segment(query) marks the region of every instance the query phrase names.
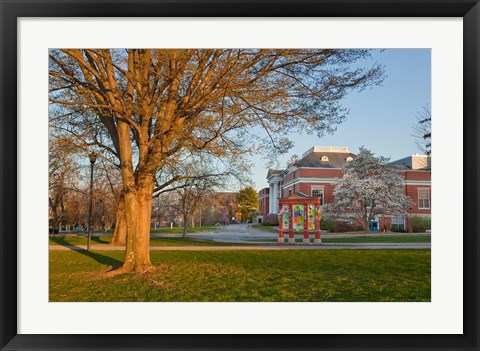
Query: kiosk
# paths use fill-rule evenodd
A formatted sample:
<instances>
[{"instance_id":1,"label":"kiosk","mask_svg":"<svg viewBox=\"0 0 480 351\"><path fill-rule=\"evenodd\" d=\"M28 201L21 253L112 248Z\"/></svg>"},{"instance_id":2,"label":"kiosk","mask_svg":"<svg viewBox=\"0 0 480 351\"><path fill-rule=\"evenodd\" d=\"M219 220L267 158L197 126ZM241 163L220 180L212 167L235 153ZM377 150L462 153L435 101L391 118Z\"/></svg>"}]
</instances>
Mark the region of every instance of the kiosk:
<instances>
[{"instance_id":1,"label":"kiosk","mask_svg":"<svg viewBox=\"0 0 480 351\"><path fill-rule=\"evenodd\" d=\"M300 192L298 192L285 198L279 198L279 204L280 210L278 215L279 217L278 243L282 244L285 243L284 233L288 233L288 244L295 244L295 233L303 232L303 244L310 244L310 239L309 234L314 233L315 235L314 244L321 244L321 238L320 222L321 216L321 205L319 197L312 197Z\"/></svg>"}]
</instances>

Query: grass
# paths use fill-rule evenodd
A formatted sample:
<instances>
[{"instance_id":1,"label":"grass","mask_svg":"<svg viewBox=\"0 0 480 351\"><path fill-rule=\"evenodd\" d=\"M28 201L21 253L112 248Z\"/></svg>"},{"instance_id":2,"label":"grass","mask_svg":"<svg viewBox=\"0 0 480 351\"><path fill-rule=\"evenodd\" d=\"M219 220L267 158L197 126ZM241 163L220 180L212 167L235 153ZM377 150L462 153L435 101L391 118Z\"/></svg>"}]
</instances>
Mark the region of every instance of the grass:
<instances>
[{"instance_id":1,"label":"grass","mask_svg":"<svg viewBox=\"0 0 480 351\"><path fill-rule=\"evenodd\" d=\"M322 238L322 243L427 243L431 242L431 235L419 236L410 236L406 235L404 236L391 236L387 237L383 236L346 237L330 238ZM275 239L255 239L251 241L253 241L273 243L277 241L276 237ZM295 242L298 243L303 243L303 238L296 237ZM285 234L285 242L288 238L288 234Z\"/></svg>"},{"instance_id":2,"label":"grass","mask_svg":"<svg viewBox=\"0 0 480 351\"><path fill-rule=\"evenodd\" d=\"M216 242L194 238L172 237L155 237L150 239L150 245L153 246L224 246L243 245L241 244ZM87 238L84 236L68 236L66 237L49 237L49 245L87 245ZM112 236L101 236L99 237L92 237L91 245L106 245L110 243Z\"/></svg>"},{"instance_id":3,"label":"grass","mask_svg":"<svg viewBox=\"0 0 480 351\"><path fill-rule=\"evenodd\" d=\"M123 259L123 251L88 252L84 251L50 251L50 301L244 301L333 301L431 301L430 274L431 250L291 250L285 251L202 251L198 252L176 251L152 252L151 258L156 270L140 275L131 274L109 277L102 273L110 267L119 267Z\"/></svg>"}]
</instances>

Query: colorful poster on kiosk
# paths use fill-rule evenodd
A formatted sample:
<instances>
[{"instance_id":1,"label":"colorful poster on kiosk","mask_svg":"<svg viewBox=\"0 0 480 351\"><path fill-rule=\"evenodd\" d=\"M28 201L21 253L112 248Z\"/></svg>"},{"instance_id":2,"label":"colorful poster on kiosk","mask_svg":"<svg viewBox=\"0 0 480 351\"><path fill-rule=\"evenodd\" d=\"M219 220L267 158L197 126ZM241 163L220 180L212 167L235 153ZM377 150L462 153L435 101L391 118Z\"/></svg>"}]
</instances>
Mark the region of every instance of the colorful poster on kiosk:
<instances>
[{"instance_id":1,"label":"colorful poster on kiosk","mask_svg":"<svg viewBox=\"0 0 480 351\"><path fill-rule=\"evenodd\" d=\"M294 205L293 208L293 222L292 229L295 231L299 231L303 230L304 226L304 206L302 205Z\"/></svg>"},{"instance_id":2,"label":"colorful poster on kiosk","mask_svg":"<svg viewBox=\"0 0 480 351\"><path fill-rule=\"evenodd\" d=\"M284 205L282 209L281 210L281 216L282 224L282 228L289 228L289 217L290 219L289 213L289 209L288 205Z\"/></svg>"},{"instance_id":3,"label":"colorful poster on kiosk","mask_svg":"<svg viewBox=\"0 0 480 351\"><path fill-rule=\"evenodd\" d=\"M316 216L315 211L315 205L313 204L309 204L308 207L308 229L311 230L315 230L315 220Z\"/></svg>"}]
</instances>

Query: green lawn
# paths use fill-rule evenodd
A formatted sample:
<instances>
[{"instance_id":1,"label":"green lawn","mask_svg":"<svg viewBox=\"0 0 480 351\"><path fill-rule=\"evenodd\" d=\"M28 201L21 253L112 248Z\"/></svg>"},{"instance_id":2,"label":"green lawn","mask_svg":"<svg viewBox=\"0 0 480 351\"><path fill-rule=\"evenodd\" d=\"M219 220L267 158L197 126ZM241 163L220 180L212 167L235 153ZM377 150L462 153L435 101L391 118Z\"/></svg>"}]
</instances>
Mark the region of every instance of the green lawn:
<instances>
[{"instance_id":1,"label":"green lawn","mask_svg":"<svg viewBox=\"0 0 480 351\"><path fill-rule=\"evenodd\" d=\"M109 278L101 273L109 268L122 265L123 251L80 252L72 251L50 251L50 301L287 301L430 301L431 296L430 279L431 250L291 250L285 251L202 251L198 252L184 251L154 251L151 255L155 270L141 275L129 274Z\"/></svg>"},{"instance_id":2,"label":"green lawn","mask_svg":"<svg viewBox=\"0 0 480 351\"><path fill-rule=\"evenodd\" d=\"M420 236L410 236L407 235L403 236L391 236L387 237L383 236L367 236L363 237L337 238L322 238L322 243L426 243L431 242L431 235ZM259 239L257 240L252 240L252 242L258 241L259 242L270 242L272 243L277 242L277 239ZM303 243L303 236L301 239L297 236L295 240L298 243ZM288 234L285 234L285 241L289 240L288 239ZM311 237L310 239L312 242L313 240Z\"/></svg>"},{"instance_id":3,"label":"green lawn","mask_svg":"<svg viewBox=\"0 0 480 351\"><path fill-rule=\"evenodd\" d=\"M241 244L237 244L216 242L194 238L172 237L154 237L156 238L151 238L150 243L151 246L222 246L243 245ZM71 236L67 237L49 237L49 245L87 245L87 238L83 236L79 237L75 236ZM111 236L102 236L98 237L92 237L91 245L105 245L109 244L111 240Z\"/></svg>"}]
</instances>

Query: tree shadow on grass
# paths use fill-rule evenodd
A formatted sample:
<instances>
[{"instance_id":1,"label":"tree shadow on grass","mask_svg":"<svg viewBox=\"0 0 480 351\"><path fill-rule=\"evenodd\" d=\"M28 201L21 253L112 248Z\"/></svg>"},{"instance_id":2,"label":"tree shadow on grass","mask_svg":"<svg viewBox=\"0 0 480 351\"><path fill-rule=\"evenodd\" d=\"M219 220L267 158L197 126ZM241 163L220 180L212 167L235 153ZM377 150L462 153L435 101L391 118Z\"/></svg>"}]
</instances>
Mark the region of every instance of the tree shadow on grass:
<instances>
[{"instance_id":1,"label":"tree shadow on grass","mask_svg":"<svg viewBox=\"0 0 480 351\"><path fill-rule=\"evenodd\" d=\"M79 253L93 259L99 263L106 266L110 266L114 269L121 267L123 264L123 262L111 257L104 255L100 254L97 252L88 251L81 247L72 244L66 241L64 237L60 237L54 238L51 237L51 240L58 244L63 246L71 250ZM92 240L101 243L109 243L100 239L98 240L100 241L94 240L92 237Z\"/></svg>"},{"instance_id":2,"label":"tree shadow on grass","mask_svg":"<svg viewBox=\"0 0 480 351\"><path fill-rule=\"evenodd\" d=\"M100 244L108 244L111 242L101 239L100 236L92 236L91 239L93 241Z\"/></svg>"}]
</instances>

